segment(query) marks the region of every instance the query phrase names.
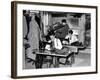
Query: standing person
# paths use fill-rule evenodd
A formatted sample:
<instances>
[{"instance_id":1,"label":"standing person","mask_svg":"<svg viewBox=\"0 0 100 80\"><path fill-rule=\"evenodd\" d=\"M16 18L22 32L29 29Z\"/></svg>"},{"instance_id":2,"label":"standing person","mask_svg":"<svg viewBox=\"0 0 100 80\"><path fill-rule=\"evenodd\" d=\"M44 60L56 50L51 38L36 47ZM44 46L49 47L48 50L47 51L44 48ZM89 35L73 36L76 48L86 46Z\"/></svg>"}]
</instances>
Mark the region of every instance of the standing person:
<instances>
[{"instance_id":1,"label":"standing person","mask_svg":"<svg viewBox=\"0 0 100 80\"><path fill-rule=\"evenodd\" d=\"M55 36L58 37L61 41L66 37L64 36L68 35L69 27L66 21L66 19L62 19L62 23L61 28L55 31Z\"/></svg>"}]
</instances>

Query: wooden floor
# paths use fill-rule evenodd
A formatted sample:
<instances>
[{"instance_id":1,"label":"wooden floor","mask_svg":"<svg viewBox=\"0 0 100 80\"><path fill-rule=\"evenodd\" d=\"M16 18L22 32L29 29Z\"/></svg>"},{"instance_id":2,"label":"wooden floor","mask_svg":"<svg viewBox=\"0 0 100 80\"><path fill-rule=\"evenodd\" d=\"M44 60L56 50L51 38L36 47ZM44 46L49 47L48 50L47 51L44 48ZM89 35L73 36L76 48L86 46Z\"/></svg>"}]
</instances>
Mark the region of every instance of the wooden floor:
<instances>
[{"instance_id":1,"label":"wooden floor","mask_svg":"<svg viewBox=\"0 0 100 80\"><path fill-rule=\"evenodd\" d=\"M77 67L90 66L91 64L91 57L90 53L78 53L80 54L76 55L75 59L75 63L74 64L73 63L71 67ZM32 65L32 62L26 63L28 62L25 62L24 69L35 69L35 65ZM69 65L64 65L60 64L59 67L70 67ZM47 64L43 64L43 68L47 68ZM59 60L63 62L64 60L64 59L63 57L62 59ZM50 68L53 68L54 66L52 64Z\"/></svg>"}]
</instances>

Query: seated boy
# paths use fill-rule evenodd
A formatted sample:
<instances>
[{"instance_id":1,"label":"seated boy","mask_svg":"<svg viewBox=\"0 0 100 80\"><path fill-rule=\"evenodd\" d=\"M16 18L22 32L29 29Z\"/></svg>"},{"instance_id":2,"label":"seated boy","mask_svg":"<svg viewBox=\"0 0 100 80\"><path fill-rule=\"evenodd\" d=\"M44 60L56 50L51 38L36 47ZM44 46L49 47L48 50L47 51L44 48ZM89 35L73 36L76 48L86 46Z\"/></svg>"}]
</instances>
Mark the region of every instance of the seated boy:
<instances>
[{"instance_id":1,"label":"seated boy","mask_svg":"<svg viewBox=\"0 0 100 80\"><path fill-rule=\"evenodd\" d=\"M75 34L74 35L72 30L69 30L69 34L66 36L64 42L63 40L63 44L69 44L73 46L79 46L81 43L80 44L79 40ZM66 42L66 40L67 40L67 41Z\"/></svg>"}]
</instances>

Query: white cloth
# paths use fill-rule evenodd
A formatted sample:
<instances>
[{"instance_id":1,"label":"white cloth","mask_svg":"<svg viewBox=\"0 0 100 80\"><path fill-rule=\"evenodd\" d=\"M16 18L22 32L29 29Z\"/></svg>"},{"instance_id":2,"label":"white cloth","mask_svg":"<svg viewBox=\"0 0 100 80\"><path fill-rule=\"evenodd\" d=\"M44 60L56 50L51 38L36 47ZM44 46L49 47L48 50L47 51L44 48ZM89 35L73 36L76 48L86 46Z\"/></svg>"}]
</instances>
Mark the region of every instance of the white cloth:
<instances>
[{"instance_id":1,"label":"white cloth","mask_svg":"<svg viewBox=\"0 0 100 80\"><path fill-rule=\"evenodd\" d=\"M51 50L49 43L48 45L46 45L45 49L47 50Z\"/></svg>"}]
</instances>

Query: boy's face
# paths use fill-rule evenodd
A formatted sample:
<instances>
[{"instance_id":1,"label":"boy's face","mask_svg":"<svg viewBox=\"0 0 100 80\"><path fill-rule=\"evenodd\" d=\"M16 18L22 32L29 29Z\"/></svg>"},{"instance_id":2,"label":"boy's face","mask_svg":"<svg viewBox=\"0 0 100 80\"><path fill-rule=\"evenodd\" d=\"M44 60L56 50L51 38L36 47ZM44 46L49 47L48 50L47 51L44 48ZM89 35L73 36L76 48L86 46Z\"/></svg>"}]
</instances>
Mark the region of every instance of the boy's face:
<instances>
[{"instance_id":1,"label":"boy's face","mask_svg":"<svg viewBox=\"0 0 100 80\"><path fill-rule=\"evenodd\" d=\"M70 36L73 34L69 33L69 37Z\"/></svg>"},{"instance_id":2,"label":"boy's face","mask_svg":"<svg viewBox=\"0 0 100 80\"><path fill-rule=\"evenodd\" d=\"M52 34L50 37L53 42L55 37L53 35Z\"/></svg>"}]
</instances>

